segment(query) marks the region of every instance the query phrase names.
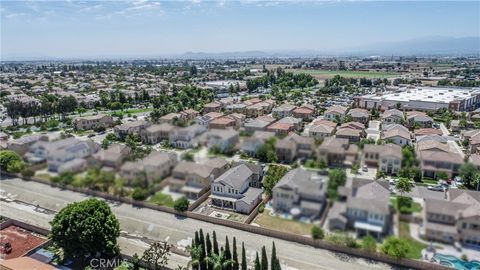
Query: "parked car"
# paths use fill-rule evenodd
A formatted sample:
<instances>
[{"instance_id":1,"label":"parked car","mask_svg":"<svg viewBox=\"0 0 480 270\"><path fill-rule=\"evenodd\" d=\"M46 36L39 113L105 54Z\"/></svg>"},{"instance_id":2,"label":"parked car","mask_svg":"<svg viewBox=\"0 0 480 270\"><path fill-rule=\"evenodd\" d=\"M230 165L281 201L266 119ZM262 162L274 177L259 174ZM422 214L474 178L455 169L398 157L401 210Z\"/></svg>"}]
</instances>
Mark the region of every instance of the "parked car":
<instances>
[{"instance_id":1,"label":"parked car","mask_svg":"<svg viewBox=\"0 0 480 270\"><path fill-rule=\"evenodd\" d=\"M442 185L435 185L433 186L428 186L427 189L434 191L445 191L445 187Z\"/></svg>"},{"instance_id":2,"label":"parked car","mask_svg":"<svg viewBox=\"0 0 480 270\"><path fill-rule=\"evenodd\" d=\"M365 172L369 171L368 170L368 166L367 165L363 165L362 167L362 171Z\"/></svg>"}]
</instances>

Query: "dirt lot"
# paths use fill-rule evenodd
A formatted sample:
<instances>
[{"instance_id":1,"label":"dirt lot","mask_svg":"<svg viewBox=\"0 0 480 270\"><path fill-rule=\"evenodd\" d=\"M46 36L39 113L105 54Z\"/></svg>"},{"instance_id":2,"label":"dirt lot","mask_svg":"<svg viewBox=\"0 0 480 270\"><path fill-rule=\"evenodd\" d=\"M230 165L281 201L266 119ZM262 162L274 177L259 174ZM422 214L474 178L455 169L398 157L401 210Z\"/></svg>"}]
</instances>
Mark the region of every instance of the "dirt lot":
<instances>
[{"instance_id":1,"label":"dirt lot","mask_svg":"<svg viewBox=\"0 0 480 270\"><path fill-rule=\"evenodd\" d=\"M10 243L12 247L11 253L7 254L5 258L6 259L16 258L22 256L31 250L48 241L47 239L39 235L16 226L12 225L0 231L0 243L2 246L6 243Z\"/></svg>"}]
</instances>

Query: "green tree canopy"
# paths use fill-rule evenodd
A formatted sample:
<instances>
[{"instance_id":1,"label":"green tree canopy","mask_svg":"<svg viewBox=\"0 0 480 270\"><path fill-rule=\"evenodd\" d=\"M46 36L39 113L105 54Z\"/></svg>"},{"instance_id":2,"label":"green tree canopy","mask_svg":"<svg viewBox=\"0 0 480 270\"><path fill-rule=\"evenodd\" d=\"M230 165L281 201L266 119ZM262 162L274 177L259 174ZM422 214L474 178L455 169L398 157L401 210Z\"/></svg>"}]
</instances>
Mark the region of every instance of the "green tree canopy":
<instances>
[{"instance_id":1,"label":"green tree canopy","mask_svg":"<svg viewBox=\"0 0 480 270\"><path fill-rule=\"evenodd\" d=\"M23 159L16 152L8 150L2 150L4 151L0 151L0 166L1 170L8 172L14 173L22 171L25 165Z\"/></svg>"},{"instance_id":2,"label":"green tree canopy","mask_svg":"<svg viewBox=\"0 0 480 270\"><path fill-rule=\"evenodd\" d=\"M117 238L120 234L119 223L117 219L105 201L94 199L90 199L83 201L69 204L58 213L51 222L51 230L50 239L59 247L63 250L66 258L71 258L79 263L84 264L86 259L94 257L111 258L119 255L119 247L117 243Z\"/></svg>"}]
</instances>

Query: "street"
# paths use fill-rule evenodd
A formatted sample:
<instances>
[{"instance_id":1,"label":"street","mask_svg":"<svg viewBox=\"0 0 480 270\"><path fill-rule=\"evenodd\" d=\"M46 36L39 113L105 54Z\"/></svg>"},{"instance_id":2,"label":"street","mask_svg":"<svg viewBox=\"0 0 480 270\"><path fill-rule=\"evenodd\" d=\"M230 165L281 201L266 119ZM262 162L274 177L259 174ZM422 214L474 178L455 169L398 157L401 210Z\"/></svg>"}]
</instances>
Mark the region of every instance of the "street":
<instances>
[{"instance_id":1,"label":"street","mask_svg":"<svg viewBox=\"0 0 480 270\"><path fill-rule=\"evenodd\" d=\"M276 244L277 254L285 268L297 269L387 269L391 266L382 263L370 262L366 260L311 247L299 244L250 233L228 227L216 225L188 218L180 218L170 214L145 208L137 208L130 205L113 202L108 202L121 224L121 230L124 235L132 235L143 236L155 240L166 240L172 244L193 237L196 230L203 228L205 233L215 230L218 238L222 244L227 235L231 238L236 236L239 248L244 240L249 260L253 259L254 251L260 251L264 244L269 252L273 240ZM83 194L51 187L39 183L26 181L16 178L10 178L0 181L0 210L2 215L37 225L41 227L49 228L49 221L53 219L54 214L43 211L37 211L36 206L58 211L69 203L90 198ZM122 251L127 254L140 253L146 247L145 243L137 239L121 237L119 241ZM172 260L180 264L186 265L187 259L179 256L172 256Z\"/></svg>"}]
</instances>

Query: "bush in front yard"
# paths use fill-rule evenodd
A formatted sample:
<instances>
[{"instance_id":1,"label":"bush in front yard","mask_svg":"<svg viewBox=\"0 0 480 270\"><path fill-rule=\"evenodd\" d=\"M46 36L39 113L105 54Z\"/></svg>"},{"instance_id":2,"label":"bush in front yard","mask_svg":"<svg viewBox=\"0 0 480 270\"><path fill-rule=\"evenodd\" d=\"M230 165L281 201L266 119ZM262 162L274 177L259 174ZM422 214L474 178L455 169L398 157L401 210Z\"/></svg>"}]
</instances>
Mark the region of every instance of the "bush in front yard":
<instances>
[{"instance_id":1,"label":"bush in front yard","mask_svg":"<svg viewBox=\"0 0 480 270\"><path fill-rule=\"evenodd\" d=\"M313 226L311 230L311 234L313 239L323 239L325 235L324 236L324 231L319 226L315 225L316 226Z\"/></svg>"},{"instance_id":2,"label":"bush in front yard","mask_svg":"<svg viewBox=\"0 0 480 270\"><path fill-rule=\"evenodd\" d=\"M397 197L397 210L398 210L403 214L411 214L411 209L413 201L412 198L408 197L401 196Z\"/></svg>"},{"instance_id":3,"label":"bush in front yard","mask_svg":"<svg viewBox=\"0 0 480 270\"><path fill-rule=\"evenodd\" d=\"M174 209L181 212L187 211L189 206L189 202L187 198L186 197L182 197L175 200L174 205Z\"/></svg>"},{"instance_id":4,"label":"bush in front yard","mask_svg":"<svg viewBox=\"0 0 480 270\"><path fill-rule=\"evenodd\" d=\"M132 194L132 198L135 200L142 201L146 199L149 195L149 194L148 190L141 188L135 188Z\"/></svg>"},{"instance_id":5,"label":"bush in front yard","mask_svg":"<svg viewBox=\"0 0 480 270\"><path fill-rule=\"evenodd\" d=\"M35 175L33 174L35 173L32 169L28 168L24 168L26 169L23 169L21 173L23 177L25 177L29 178Z\"/></svg>"},{"instance_id":6,"label":"bush in front yard","mask_svg":"<svg viewBox=\"0 0 480 270\"><path fill-rule=\"evenodd\" d=\"M265 208L265 203L263 202L261 202L259 208L258 209L258 213L263 213Z\"/></svg>"}]
</instances>

